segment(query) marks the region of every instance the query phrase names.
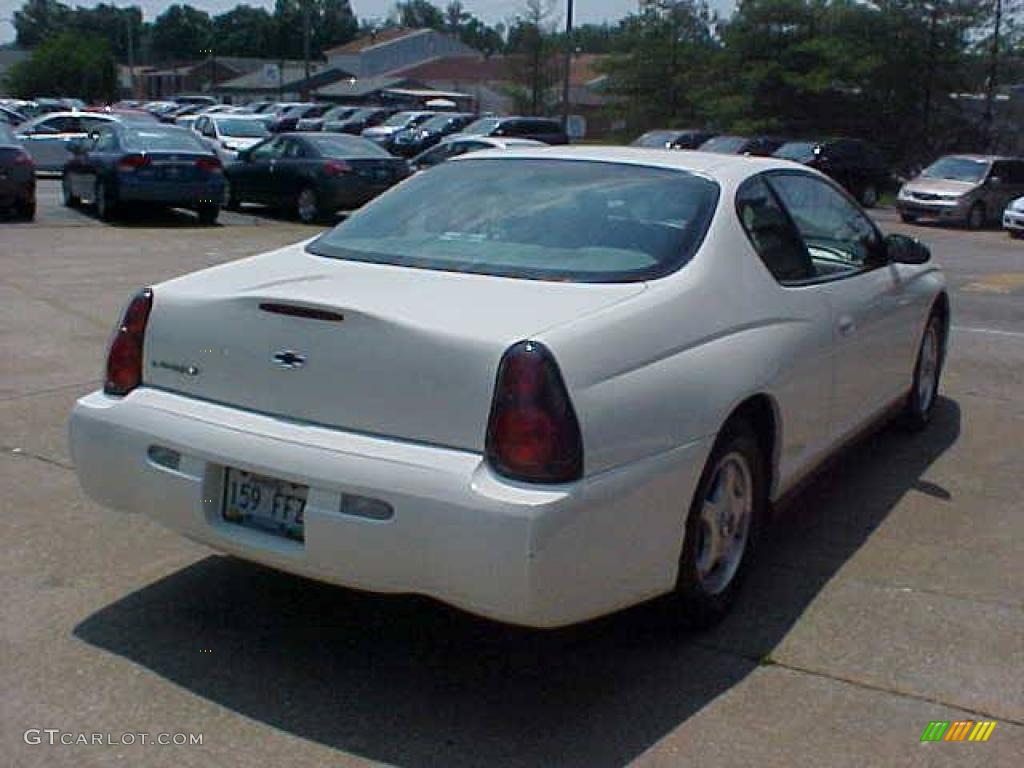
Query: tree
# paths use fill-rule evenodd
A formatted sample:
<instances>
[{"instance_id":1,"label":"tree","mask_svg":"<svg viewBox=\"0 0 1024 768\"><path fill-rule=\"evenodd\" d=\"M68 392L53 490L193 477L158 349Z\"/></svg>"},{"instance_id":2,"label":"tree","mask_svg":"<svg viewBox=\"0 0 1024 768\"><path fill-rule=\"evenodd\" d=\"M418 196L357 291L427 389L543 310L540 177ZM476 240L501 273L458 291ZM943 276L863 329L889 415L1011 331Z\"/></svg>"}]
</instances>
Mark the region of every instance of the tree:
<instances>
[{"instance_id":1,"label":"tree","mask_svg":"<svg viewBox=\"0 0 1024 768\"><path fill-rule=\"evenodd\" d=\"M20 98L31 98L43 95L71 96L90 101L110 101L116 98L118 89L116 63L108 43L101 38L88 36L78 32L65 31L47 39L35 47L30 58L13 66L7 78L12 90Z\"/></svg>"},{"instance_id":2,"label":"tree","mask_svg":"<svg viewBox=\"0 0 1024 768\"><path fill-rule=\"evenodd\" d=\"M142 11L139 7L119 8L113 5L101 3L92 8L78 7L74 9L68 21L68 27L95 37L101 37L107 40L115 57L122 60L128 60L130 54L140 50L144 27Z\"/></svg>"},{"instance_id":3,"label":"tree","mask_svg":"<svg viewBox=\"0 0 1024 768\"><path fill-rule=\"evenodd\" d=\"M264 9L240 4L231 10L213 18L213 48L218 55L233 56L266 56L275 50L275 29L273 16Z\"/></svg>"},{"instance_id":4,"label":"tree","mask_svg":"<svg viewBox=\"0 0 1024 768\"><path fill-rule=\"evenodd\" d=\"M441 30L445 28L445 17L441 10L426 0L405 0L396 4L394 12L399 26L411 28L426 28Z\"/></svg>"},{"instance_id":5,"label":"tree","mask_svg":"<svg viewBox=\"0 0 1024 768\"><path fill-rule=\"evenodd\" d=\"M207 13L186 5L175 4L155 19L152 29L152 51L158 58L166 60L201 58L210 47L213 34L213 22Z\"/></svg>"},{"instance_id":6,"label":"tree","mask_svg":"<svg viewBox=\"0 0 1024 768\"><path fill-rule=\"evenodd\" d=\"M557 83L559 46L557 41L551 0L526 0L523 12L510 27L506 49L510 56L510 72L514 86L511 94L516 102L517 110L536 115L549 111L553 106L552 87Z\"/></svg>"},{"instance_id":7,"label":"tree","mask_svg":"<svg viewBox=\"0 0 1024 768\"><path fill-rule=\"evenodd\" d=\"M318 58L326 49L349 42L358 34L359 26L348 0L309 0L311 16L311 54ZM303 37L303 9L305 0L276 0L274 16L277 43L275 49L280 58L302 58L304 54Z\"/></svg>"},{"instance_id":8,"label":"tree","mask_svg":"<svg viewBox=\"0 0 1024 768\"><path fill-rule=\"evenodd\" d=\"M620 26L618 45L624 52L611 55L603 68L609 78L608 93L617 99L617 108L634 131L659 126L700 124L708 120L707 93L722 85L710 77L712 63L717 53L717 46L711 34L712 17L705 3L694 0L661 0L645 5L644 10L627 18Z\"/></svg>"},{"instance_id":9,"label":"tree","mask_svg":"<svg viewBox=\"0 0 1024 768\"><path fill-rule=\"evenodd\" d=\"M16 42L18 46L28 48L35 47L49 38L66 30L72 9L56 0L26 0L22 8L14 13L13 20L16 31Z\"/></svg>"}]
</instances>

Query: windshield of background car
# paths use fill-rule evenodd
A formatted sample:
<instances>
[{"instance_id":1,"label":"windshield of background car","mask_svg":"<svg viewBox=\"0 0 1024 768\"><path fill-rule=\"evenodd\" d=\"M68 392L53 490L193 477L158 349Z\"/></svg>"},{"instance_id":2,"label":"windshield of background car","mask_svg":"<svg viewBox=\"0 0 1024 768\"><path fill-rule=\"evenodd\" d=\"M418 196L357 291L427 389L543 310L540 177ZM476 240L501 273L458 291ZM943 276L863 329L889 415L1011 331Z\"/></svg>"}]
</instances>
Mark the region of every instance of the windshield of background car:
<instances>
[{"instance_id":1,"label":"windshield of background car","mask_svg":"<svg viewBox=\"0 0 1024 768\"><path fill-rule=\"evenodd\" d=\"M358 137L330 134L322 134L304 137L322 156L340 158L389 158L393 157L388 152L373 142Z\"/></svg>"},{"instance_id":2,"label":"windshield of background car","mask_svg":"<svg viewBox=\"0 0 1024 768\"><path fill-rule=\"evenodd\" d=\"M262 121L251 119L230 118L215 121L220 134L223 136L235 138L258 138L266 136L269 132L266 126Z\"/></svg>"},{"instance_id":3,"label":"windshield of background car","mask_svg":"<svg viewBox=\"0 0 1024 768\"><path fill-rule=\"evenodd\" d=\"M470 123L467 127L463 129L463 132L469 134L488 134L498 126L499 120L492 118L482 118Z\"/></svg>"},{"instance_id":4,"label":"windshield of background car","mask_svg":"<svg viewBox=\"0 0 1024 768\"><path fill-rule=\"evenodd\" d=\"M437 165L428 173L418 174L364 208L307 247L310 252L328 257L381 264L532 279L589 282L623 282L644 280L664 275L687 263L701 243L718 201L718 187L714 182L683 171L624 164L576 160L475 158Z\"/></svg>"},{"instance_id":5,"label":"windshield of background car","mask_svg":"<svg viewBox=\"0 0 1024 768\"><path fill-rule=\"evenodd\" d=\"M382 125L389 127L401 127L407 125L416 115L416 113L410 112L398 112L386 120Z\"/></svg>"},{"instance_id":6,"label":"windshield of background car","mask_svg":"<svg viewBox=\"0 0 1024 768\"><path fill-rule=\"evenodd\" d=\"M210 153L210 151L193 132L186 129L171 130L145 129L132 127L126 130L124 134L126 148L137 151L173 151Z\"/></svg>"},{"instance_id":7,"label":"windshield of background car","mask_svg":"<svg viewBox=\"0 0 1024 768\"><path fill-rule=\"evenodd\" d=\"M455 119L453 115L443 114L434 116L427 120L420 126L423 131L440 131L445 129L451 120Z\"/></svg>"},{"instance_id":8,"label":"windshield of background car","mask_svg":"<svg viewBox=\"0 0 1024 768\"><path fill-rule=\"evenodd\" d=\"M721 136L710 139L699 146L700 151L719 153L732 154L739 152L748 141L746 138L733 136Z\"/></svg>"},{"instance_id":9,"label":"windshield of background car","mask_svg":"<svg viewBox=\"0 0 1024 768\"><path fill-rule=\"evenodd\" d=\"M980 182L985 176L989 167L988 161L964 157L951 156L942 158L926 168L922 173L921 177L969 182Z\"/></svg>"},{"instance_id":10,"label":"windshield of background car","mask_svg":"<svg viewBox=\"0 0 1024 768\"><path fill-rule=\"evenodd\" d=\"M774 152L774 156L780 158L800 162L806 162L814 157L814 150L817 145L812 142L787 142Z\"/></svg>"}]
</instances>

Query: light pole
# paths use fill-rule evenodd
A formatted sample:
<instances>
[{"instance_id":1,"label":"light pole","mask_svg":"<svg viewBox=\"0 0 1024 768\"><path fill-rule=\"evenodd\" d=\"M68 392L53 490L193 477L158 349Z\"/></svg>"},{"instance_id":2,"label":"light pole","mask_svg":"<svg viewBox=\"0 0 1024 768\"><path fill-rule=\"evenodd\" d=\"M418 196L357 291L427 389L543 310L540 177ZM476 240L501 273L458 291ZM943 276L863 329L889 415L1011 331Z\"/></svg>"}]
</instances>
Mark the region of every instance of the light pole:
<instances>
[{"instance_id":1,"label":"light pole","mask_svg":"<svg viewBox=\"0 0 1024 768\"><path fill-rule=\"evenodd\" d=\"M562 102L563 127L567 133L570 113L570 88L571 66L573 49L572 38L573 22L574 0L567 0L567 9L565 39L564 72Z\"/></svg>"}]
</instances>

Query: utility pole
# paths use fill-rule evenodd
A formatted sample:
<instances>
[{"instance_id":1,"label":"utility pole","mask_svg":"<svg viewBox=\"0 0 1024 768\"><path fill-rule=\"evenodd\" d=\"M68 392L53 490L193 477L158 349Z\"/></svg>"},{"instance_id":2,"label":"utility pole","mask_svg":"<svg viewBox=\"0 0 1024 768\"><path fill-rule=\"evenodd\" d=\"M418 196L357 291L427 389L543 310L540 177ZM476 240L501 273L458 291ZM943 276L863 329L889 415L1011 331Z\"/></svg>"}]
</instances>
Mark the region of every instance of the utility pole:
<instances>
[{"instance_id":1,"label":"utility pole","mask_svg":"<svg viewBox=\"0 0 1024 768\"><path fill-rule=\"evenodd\" d=\"M311 0L304 0L303 5L303 38L304 60L304 78L302 92L302 100L305 101L309 99L309 82L311 75L311 66L310 62L311 54Z\"/></svg>"},{"instance_id":2,"label":"utility pole","mask_svg":"<svg viewBox=\"0 0 1024 768\"><path fill-rule=\"evenodd\" d=\"M133 17L130 15L126 15L127 31L127 45L130 88L130 98L134 99L138 97L135 79L135 62Z\"/></svg>"},{"instance_id":3,"label":"utility pole","mask_svg":"<svg viewBox=\"0 0 1024 768\"><path fill-rule=\"evenodd\" d=\"M987 79L986 102L984 118L985 124L986 139L989 149L992 149L993 137L994 109L995 90L997 85L999 48L1002 16L1003 4L1002 0L995 0L995 12L994 27L990 59L989 74Z\"/></svg>"},{"instance_id":4,"label":"utility pole","mask_svg":"<svg viewBox=\"0 0 1024 768\"><path fill-rule=\"evenodd\" d=\"M563 127L568 133L570 110L570 85L573 48L572 34L573 30L573 22L574 0L568 0L567 14L566 18L564 76L563 83L562 106Z\"/></svg>"}]
</instances>

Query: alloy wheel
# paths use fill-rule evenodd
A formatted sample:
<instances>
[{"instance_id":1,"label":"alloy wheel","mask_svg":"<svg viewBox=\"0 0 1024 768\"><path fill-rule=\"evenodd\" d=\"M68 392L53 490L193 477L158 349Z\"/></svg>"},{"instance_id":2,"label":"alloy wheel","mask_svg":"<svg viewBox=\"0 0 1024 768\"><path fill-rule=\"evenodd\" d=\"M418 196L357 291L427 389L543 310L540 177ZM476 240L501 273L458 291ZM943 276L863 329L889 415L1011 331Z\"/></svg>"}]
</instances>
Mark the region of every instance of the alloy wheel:
<instances>
[{"instance_id":1,"label":"alloy wheel","mask_svg":"<svg viewBox=\"0 0 1024 768\"><path fill-rule=\"evenodd\" d=\"M939 337L936 322L932 321L928 326L922 342L920 357L917 386L917 394L918 406L922 413L927 413L932 405L937 391L940 349Z\"/></svg>"},{"instance_id":2,"label":"alloy wheel","mask_svg":"<svg viewBox=\"0 0 1024 768\"><path fill-rule=\"evenodd\" d=\"M298 197L297 204L298 214L301 221L305 223L310 223L314 222L318 214L318 204L316 194L312 188L306 187L300 193Z\"/></svg>"},{"instance_id":3,"label":"alloy wheel","mask_svg":"<svg viewBox=\"0 0 1024 768\"><path fill-rule=\"evenodd\" d=\"M697 532L696 561L697 577L707 594L716 595L726 590L733 581L747 548L754 505L754 491L752 473L746 457L737 451L724 455L715 467L707 494L702 504Z\"/></svg>"}]
</instances>

